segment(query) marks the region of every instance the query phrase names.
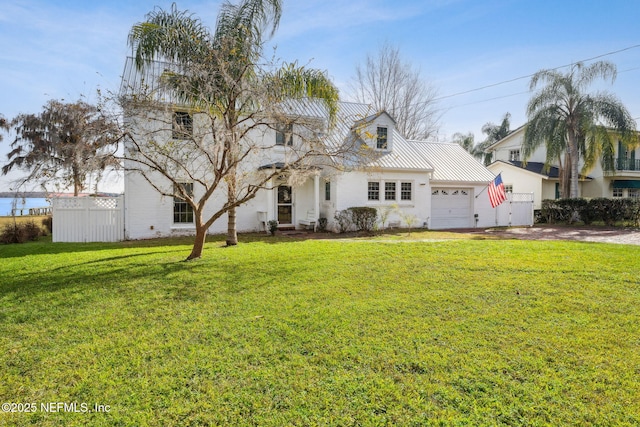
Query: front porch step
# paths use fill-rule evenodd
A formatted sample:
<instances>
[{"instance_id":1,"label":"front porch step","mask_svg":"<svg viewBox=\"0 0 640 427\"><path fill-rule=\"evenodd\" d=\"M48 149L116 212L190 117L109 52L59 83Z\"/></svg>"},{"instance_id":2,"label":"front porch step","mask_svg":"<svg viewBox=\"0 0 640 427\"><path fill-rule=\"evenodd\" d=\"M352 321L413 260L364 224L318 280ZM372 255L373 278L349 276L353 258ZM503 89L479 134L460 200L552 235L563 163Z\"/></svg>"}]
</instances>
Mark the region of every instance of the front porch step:
<instances>
[{"instance_id":1,"label":"front porch step","mask_svg":"<svg viewBox=\"0 0 640 427\"><path fill-rule=\"evenodd\" d=\"M278 231L295 231L295 226L278 226Z\"/></svg>"}]
</instances>

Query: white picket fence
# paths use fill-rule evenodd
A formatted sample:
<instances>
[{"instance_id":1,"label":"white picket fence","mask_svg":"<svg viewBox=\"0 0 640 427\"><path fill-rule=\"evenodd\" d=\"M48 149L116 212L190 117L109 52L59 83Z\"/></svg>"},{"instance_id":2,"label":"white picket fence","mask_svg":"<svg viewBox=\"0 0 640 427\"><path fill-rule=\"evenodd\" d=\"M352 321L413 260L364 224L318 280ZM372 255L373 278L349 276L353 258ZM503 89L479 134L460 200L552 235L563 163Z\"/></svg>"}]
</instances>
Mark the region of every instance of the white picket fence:
<instances>
[{"instance_id":1,"label":"white picket fence","mask_svg":"<svg viewBox=\"0 0 640 427\"><path fill-rule=\"evenodd\" d=\"M124 199L122 195L117 197L65 197L52 199L53 217L53 223L52 238L53 242L112 242L124 240Z\"/></svg>"}]
</instances>

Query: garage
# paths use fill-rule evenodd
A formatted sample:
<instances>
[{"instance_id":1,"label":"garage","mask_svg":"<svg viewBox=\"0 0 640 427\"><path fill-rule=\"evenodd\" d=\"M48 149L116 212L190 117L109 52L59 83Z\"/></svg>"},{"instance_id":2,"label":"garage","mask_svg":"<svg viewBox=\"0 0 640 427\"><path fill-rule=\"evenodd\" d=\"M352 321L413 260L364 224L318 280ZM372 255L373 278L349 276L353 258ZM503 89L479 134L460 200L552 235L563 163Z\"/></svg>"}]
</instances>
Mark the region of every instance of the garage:
<instances>
[{"instance_id":1,"label":"garage","mask_svg":"<svg viewBox=\"0 0 640 427\"><path fill-rule=\"evenodd\" d=\"M470 188L432 188L431 203L431 216L430 229L465 228L473 227L472 200L473 190Z\"/></svg>"}]
</instances>

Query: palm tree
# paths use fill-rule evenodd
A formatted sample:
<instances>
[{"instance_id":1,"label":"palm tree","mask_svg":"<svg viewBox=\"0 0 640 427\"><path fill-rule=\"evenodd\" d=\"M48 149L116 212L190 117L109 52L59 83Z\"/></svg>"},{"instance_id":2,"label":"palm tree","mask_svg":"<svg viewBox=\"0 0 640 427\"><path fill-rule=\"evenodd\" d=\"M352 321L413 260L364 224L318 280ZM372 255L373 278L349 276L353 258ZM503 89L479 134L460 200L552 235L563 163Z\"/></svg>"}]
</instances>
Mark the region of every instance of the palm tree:
<instances>
[{"instance_id":1,"label":"palm tree","mask_svg":"<svg viewBox=\"0 0 640 427\"><path fill-rule=\"evenodd\" d=\"M499 125L497 125L492 122L487 122L481 129L486 136L485 140L474 147L473 151L471 152L476 158L483 159L485 165L489 165L492 161L492 153L486 153L487 148L507 136L511 132L510 127L510 121L511 115L507 112L503 117Z\"/></svg>"},{"instance_id":2,"label":"palm tree","mask_svg":"<svg viewBox=\"0 0 640 427\"><path fill-rule=\"evenodd\" d=\"M572 65L566 74L553 70L541 70L532 77L529 90L533 90L541 83L547 83L530 100L527 109L528 123L523 144L523 155L526 160L541 144L545 143L547 150L547 165L556 160L562 168L561 181L562 197L578 198L579 162L583 160L583 174L591 169L599 158L604 171L613 171L615 147L614 134L626 146L632 147L636 124L622 103L613 95L602 92L591 94L585 92L589 85L597 78L614 81L617 73L615 65L605 61L600 61L587 66L580 62Z\"/></svg>"},{"instance_id":3,"label":"palm tree","mask_svg":"<svg viewBox=\"0 0 640 427\"><path fill-rule=\"evenodd\" d=\"M332 119L337 112L338 92L325 73L293 64L285 64L275 72L264 72L258 64L262 55L265 36L271 37L277 29L282 11L281 0L245 0L236 5L226 1L221 7L214 33L210 33L200 20L185 12L178 11L174 3L169 12L158 8L147 15L147 21L134 26L129 35L129 42L135 53L136 66L141 70L159 60L167 60L177 65L180 72L166 72L163 79L177 95L179 100L194 109L206 110L208 114L223 123L224 130L218 137L223 141L224 159L228 166L224 181L227 187L226 209L228 216L227 245L237 245L236 218L236 207L240 204L237 199L237 165L242 159L239 150L243 134L242 126L243 118L269 107L263 104L265 98L274 105L288 98L315 98L323 100ZM203 203L197 204L187 199L194 209L196 226L196 242L190 258L200 257L207 229L215 219L202 220ZM260 100L256 99L256 88L260 88Z\"/></svg>"}]
</instances>

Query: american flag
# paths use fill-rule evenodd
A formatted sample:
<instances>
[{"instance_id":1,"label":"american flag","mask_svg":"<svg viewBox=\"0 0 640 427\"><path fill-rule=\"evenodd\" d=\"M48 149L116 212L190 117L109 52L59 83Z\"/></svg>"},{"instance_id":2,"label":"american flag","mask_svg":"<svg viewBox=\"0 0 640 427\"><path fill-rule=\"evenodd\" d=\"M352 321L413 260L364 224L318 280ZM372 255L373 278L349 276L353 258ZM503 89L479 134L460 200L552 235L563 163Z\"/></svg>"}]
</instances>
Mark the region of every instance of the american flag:
<instances>
[{"instance_id":1,"label":"american flag","mask_svg":"<svg viewBox=\"0 0 640 427\"><path fill-rule=\"evenodd\" d=\"M506 192L500 174L488 185L488 191L489 199L493 209L507 199Z\"/></svg>"}]
</instances>

